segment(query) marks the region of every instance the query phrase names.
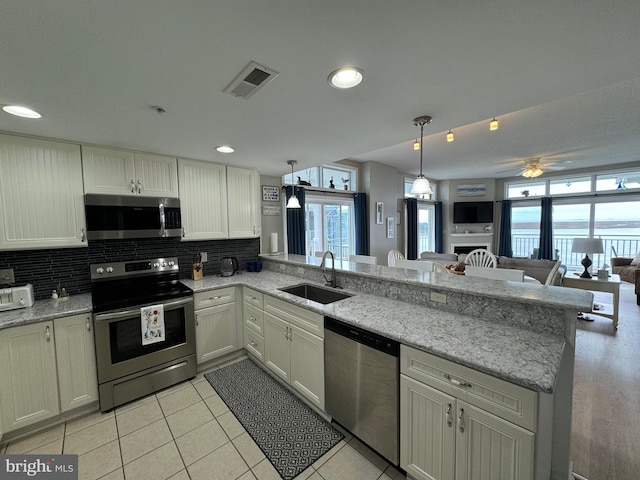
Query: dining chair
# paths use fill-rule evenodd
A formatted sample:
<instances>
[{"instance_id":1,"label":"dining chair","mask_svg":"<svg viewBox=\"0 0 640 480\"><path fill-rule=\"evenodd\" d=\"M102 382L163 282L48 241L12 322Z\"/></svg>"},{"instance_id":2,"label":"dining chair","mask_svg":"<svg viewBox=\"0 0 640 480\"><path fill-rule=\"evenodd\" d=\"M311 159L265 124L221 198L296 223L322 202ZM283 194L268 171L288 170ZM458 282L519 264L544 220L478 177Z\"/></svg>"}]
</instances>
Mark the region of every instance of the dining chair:
<instances>
[{"instance_id":1,"label":"dining chair","mask_svg":"<svg viewBox=\"0 0 640 480\"><path fill-rule=\"evenodd\" d=\"M349 262L363 263L373 265L377 265L377 257L373 256L363 255L349 255Z\"/></svg>"},{"instance_id":2,"label":"dining chair","mask_svg":"<svg viewBox=\"0 0 640 480\"><path fill-rule=\"evenodd\" d=\"M489 268L497 268L497 259L495 255L489 251L485 249L475 249L466 256L464 261L466 265Z\"/></svg>"},{"instance_id":3,"label":"dining chair","mask_svg":"<svg viewBox=\"0 0 640 480\"><path fill-rule=\"evenodd\" d=\"M549 273L549 274L544 284L545 285L554 285L554 281L557 273L559 270L561 266L561 261L557 260ZM566 273L566 265L564 269ZM560 275L563 276L564 272Z\"/></svg>"},{"instance_id":4,"label":"dining chair","mask_svg":"<svg viewBox=\"0 0 640 480\"><path fill-rule=\"evenodd\" d=\"M388 266L390 267L394 267L397 259L403 259L405 258L403 254L400 251L396 250L390 250L388 253Z\"/></svg>"},{"instance_id":5,"label":"dining chair","mask_svg":"<svg viewBox=\"0 0 640 480\"><path fill-rule=\"evenodd\" d=\"M427 271L433 271L434 263L430 261L424 261L401 259L395 259L395 267L399 268L403 268L416 270Z\"/></svg>"},{"instance_id":6,"label":"dining chair","mask_svg":"<svg viewBox=\"0 0 640 480\"><path fill-rule=\"evenodd\" d=\"M465 266L465 276L491 279L509 281L524 282L524 270L511 269L495 268L482 267L470 265Z\"/></svg>"}]
</instances>

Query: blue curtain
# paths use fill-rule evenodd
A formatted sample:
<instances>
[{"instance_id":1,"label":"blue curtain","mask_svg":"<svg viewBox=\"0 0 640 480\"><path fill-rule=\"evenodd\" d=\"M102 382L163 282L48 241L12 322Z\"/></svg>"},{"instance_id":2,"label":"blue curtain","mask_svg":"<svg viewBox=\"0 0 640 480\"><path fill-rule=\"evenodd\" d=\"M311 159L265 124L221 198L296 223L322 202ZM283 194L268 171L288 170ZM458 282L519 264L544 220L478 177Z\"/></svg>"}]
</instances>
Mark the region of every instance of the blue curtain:
<instances>
[{"instance_id":1,"label":"blue curtain","mask_svg":"<svg viewBox=\"0 0 640 480\"><path fill-rule=\"evenodd\" d=\"M298 199L301 205L301 209L286 209L288 253L293 254L306 255L305 234L305 192L304 188L297 188L293 186L285 186L286 198L287 202L294 192Z\"/></svg>"},{"instance_id":2,"label":"blue curtain","mask_svg":"<svg viewBox=\"0 0 640 480\"><path fill-rule=\"evenodd\" d=\"M552 213L552 197L543 197L541 200L541 210L540 233L540 240L538 256L539 259L543 259L552 260L554 257L553 242Z\"/></svg>"},{"instance_id":3,"label":"blue curtain","mask_svg":"<svg viewBox=\"0 0 640 480\"><path fill-rule=\"evenodd\" d=\"M407 216L407 259L414 260L418 258L418 222L417 203L417 199L413 198L409 198L406 200Z\"/></svg>"},{"instance_id":4,"label":"blue curtain","mask_svg":"<svg viewBox=\"0 0 640 480\"><path fill-rule=\"evenodd\" d=\"M358 192L353 195L354 201L355 231L355 253L358 255L369 255L369 227L367 211L367 198L366 193Z\"/></svg>"},{"instance_id":5,"label":"blue curtain","mask_svg":"<svg viewBox=\"0 0 640 480\"><path fill-rule=\"evenodd\" d=\"M512 229L511 225L512 215L512 200L503 200L501 208L500 231L498 253L499 256L513 257L512 244Z\"/></svg>"},{"instance_id":6,"label":"blue curtain","mask_svg":"<svg viewBox=\"0 0 640 480\"><path fill-rule=\"evenodd\" d=\"M435 202L435 213L434 217L435 241L434 249L436 253L444 253L443 232L443 209L442 202Z\"/></svg>"}]
</instances>

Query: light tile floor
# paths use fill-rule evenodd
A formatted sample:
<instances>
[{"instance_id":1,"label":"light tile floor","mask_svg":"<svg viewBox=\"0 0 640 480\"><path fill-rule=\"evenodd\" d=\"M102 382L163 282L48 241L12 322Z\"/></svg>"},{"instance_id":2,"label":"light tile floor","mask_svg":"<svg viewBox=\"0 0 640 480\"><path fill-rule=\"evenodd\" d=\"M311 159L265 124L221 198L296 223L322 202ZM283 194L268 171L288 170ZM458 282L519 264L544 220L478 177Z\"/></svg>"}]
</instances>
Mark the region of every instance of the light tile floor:
<instances>
[{"instance_id":1,"label":"light tile floor","mask_svg":"<svg viewBox=\"0 0 640 480\"><path fill-rule=\"evenodd\" d=\"M0 446L0 453L15 454L79 454L79 480L165 480L234 480L279 480L278 473L204 377L204 372L193 379L103 414L98 412ZM344 432L345 438L298 476L299 480L374 480L398 480L406 477L348 433Z\"/></svg>"}]
</instances>

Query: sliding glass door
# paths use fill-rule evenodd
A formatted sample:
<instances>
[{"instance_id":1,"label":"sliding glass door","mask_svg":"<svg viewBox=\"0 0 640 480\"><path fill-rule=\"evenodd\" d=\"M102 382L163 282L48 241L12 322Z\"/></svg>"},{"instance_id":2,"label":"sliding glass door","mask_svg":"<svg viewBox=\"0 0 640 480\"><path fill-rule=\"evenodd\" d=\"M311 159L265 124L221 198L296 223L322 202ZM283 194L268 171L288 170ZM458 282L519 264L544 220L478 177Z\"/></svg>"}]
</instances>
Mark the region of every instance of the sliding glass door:
<instances>
[{"instance_id":1,"label":"sliding glass door","mask_svg":"<svg viewBox=\"0 0 640 480\"><path fill-rule=\"evenodd\" d=\"M324 251L329 250L333 252L337 260L348 260L350 254L355 254L354 217L353 199L345 200L326 197L315 197L307 194L305 206L306 214L306 232L307 256L322 256Z\"/></svg>"}]
</instances>

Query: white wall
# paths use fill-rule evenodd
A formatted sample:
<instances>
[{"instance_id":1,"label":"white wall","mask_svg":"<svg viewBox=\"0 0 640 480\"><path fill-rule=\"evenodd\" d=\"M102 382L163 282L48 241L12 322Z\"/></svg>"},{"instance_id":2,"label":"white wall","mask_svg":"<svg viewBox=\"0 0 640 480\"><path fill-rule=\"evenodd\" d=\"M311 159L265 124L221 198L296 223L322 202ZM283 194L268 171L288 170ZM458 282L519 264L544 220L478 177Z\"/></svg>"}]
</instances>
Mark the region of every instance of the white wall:
<instances>
[{"instance_id":1,"label":"white wall","mask_svg":"<svg viewBox=\"0 0 640 480\"><path fill-rule=\"evenodd\" d=\"M285 192L281 190L280 195L281 199L280 203L268 201L262 201L262 185L276 186L280 187L282 183L281 177L261 175L260 180L261 186L259 195L262 213L262 206L280 206L280 215L273 216L261 214L261 253L268 253L270 246L270 235L274 232L278 234L278 251L283 253L286 240L284 232L285 198Z\"/></svg>"}]
</instances>

